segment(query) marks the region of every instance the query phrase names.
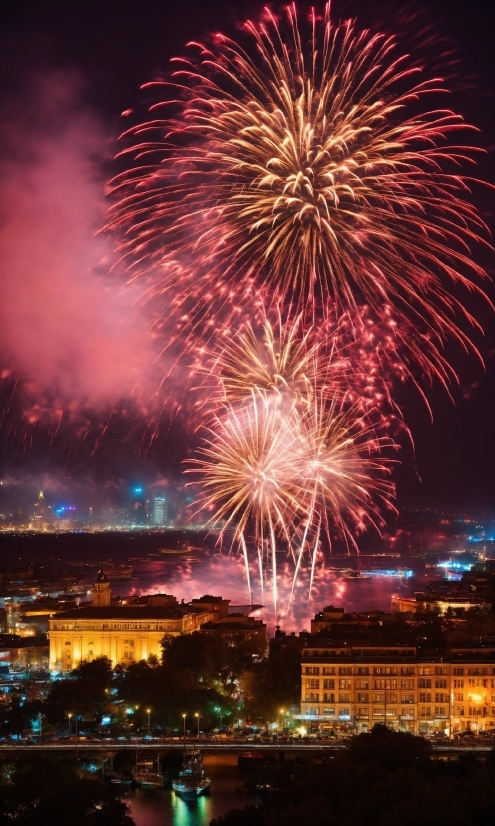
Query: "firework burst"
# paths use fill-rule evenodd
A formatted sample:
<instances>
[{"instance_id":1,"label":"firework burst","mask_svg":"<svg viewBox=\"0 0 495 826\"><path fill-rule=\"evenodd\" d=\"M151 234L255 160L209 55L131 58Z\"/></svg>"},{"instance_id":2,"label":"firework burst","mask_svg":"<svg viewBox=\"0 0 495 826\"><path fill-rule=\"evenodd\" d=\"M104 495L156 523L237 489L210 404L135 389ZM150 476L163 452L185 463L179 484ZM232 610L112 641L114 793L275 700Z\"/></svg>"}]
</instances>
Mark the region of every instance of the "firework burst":
<instances>
[{"instance_id":1,"label":"firework burst","mask_svg":"<svg viewBox=\"0 0 495 826\"><path fill-rule=\"evenodd\" d=\"M249 536L253 537L262 583L265 562L268 557L272 570L273 602L277 606L276 553L282 546L295 560L294 584L305 553L311 560L311 586L322 534L331 545L332 537L342 537L349 546L357 548L355 536L371 525L377 528L383 523L380 513L383 507L390 508L395 489L388 478L390 460L381 457L385 447L394 446L390 439L377 436L375 429L352 408L344 412L338 399L331 401L313 391L302 413L293 405L285 409L272 394L253 390L251 399L235 407L225 404L223 412L215 416L208 430L198 459L194 460L192 471L201 475L204 492L201 507L207 511L210 526L222 523L221 534L233 527L234 541L243 551L249 585Z\"/></svg>"},{"instance_id":2,"label":"firework burst","mask_svg":"<svg viewBox=\"0 0 495 826\"><path fill-rule=\"evenodd\" d=\"M441 80L419 78L420 70L397 53L393 38L358 30L353 22L333 25L328 3L321 18L312 11L309 27L298 19L293 5L280 22L268 10L263 24L247 23L242 44L218 34L209 47L191 43L192 58L179 61L172 83L163 84L175 94L151 109L173 102L179 109L178 116L154 120L127 132L137 165L112 181L114 204L111 226L124 232L121 253L136 274L164 268L172 255L184 262L184 275L179 285L165 278L161 285L180 303L195 303L194 314L207 305L210 322L217 327L228 297L260 289L266 304L293 302L296 309L310 307L315 319L325 315L328 305L353 313L363 302L380 312L385 305L397 318L410 317L414 335L401 344L433 374L445 374L444 339L453 337L469 348L471 342L455 321L457 313L474 326L476 320L450 290L453 283L481 292L475 281L485 273L471 258L470 248L481 241L485 226L469 199L469 181L459 167L473 161L473 148L451 142L454 135L463 135L469 128L452 110L428 110L427 98L442 91Z\"/></svg>"}]
</instances>

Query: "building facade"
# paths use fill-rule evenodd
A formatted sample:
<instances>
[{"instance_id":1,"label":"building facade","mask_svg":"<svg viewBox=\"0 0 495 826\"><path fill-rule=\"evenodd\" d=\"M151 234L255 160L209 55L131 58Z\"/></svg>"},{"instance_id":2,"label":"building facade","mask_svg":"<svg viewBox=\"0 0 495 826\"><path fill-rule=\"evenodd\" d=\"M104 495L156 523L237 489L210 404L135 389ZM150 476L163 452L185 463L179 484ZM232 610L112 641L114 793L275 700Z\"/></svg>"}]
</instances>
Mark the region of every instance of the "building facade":
<instances>
[{"instance_id":1,"label":"building facade","mask_svg":"<svg viewBox=\"0 0 495 826\"><path fill-rule=\"evenodd\" d=\"M302 650L302 677L301 714L296 716L313 729L323 731L367 731L378 722L396 729L418 734L442 733L448 736L467 730L475 732L495 730L495 648L479 647L452 648L447 657L433 655L426 657L411 646L361 647L316 640Z\"/></svg>"},{"instance_id":2,"label":"building facade","mask_svg":"<svg viewBox=\"0 0 495 826\"><path fill-rule=\"evenodd\" d=\"M184 604L179 605L176 599L167 595L151 595L146 601L125 605L112 605L110 585L104 572L100 569L93 590L93 604L58 613L49 619L50 670L55 671L71 671L83 661L90 661L101 656L107 656L114 664L127 664L154 656L160 659L162 652L161 643L165 635L178 636L200 630L201 625L213 619L213 614L200 608L195 610Z\"/></svg>"}]
</instances>

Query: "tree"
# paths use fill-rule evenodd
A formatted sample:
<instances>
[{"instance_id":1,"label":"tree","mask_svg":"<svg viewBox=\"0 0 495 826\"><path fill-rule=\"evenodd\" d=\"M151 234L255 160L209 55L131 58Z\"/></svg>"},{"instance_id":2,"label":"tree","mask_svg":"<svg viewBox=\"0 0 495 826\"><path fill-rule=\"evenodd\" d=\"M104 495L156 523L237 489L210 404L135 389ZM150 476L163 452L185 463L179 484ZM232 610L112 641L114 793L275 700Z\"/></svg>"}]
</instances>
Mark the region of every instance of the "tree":
<instances>
[{"instance_id":1,"label":"tree","mask_svg":"<svg viewBox=\"0 0 495 826\"><path fill-rule=\"evenodd\" d=\"M135 826L125 803L115 797L115 790L105 786L100 780L81 775L76 761L66 756L62 758L46 755L23 755L15 759L4 760L0 765L0 823L15 826L87 826Z\"/></svg>"}]
</instances>

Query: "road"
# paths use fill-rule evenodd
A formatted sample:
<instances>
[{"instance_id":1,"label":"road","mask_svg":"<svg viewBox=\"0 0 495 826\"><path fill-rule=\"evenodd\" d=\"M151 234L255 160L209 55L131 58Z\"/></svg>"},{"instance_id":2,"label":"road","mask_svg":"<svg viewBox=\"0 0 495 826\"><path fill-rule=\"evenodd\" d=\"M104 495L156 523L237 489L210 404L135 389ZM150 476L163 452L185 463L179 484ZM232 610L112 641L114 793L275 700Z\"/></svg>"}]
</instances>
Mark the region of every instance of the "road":
<instances>
[{"instance_id":1,"label":"road","mask_svg":"<svg viewBox=\"0 0 495 826\"><path fill-rule=\"evenodd\" d=\"M84 740L66 742L28 743L0 743L0 752L39 752L44 751L53 752L127 750L151 751L164 750L183 750L183 740L161 738L149 741L109 740ZM332 741L328 742L317 741L311 742L275 742L271 743L194 740L189 737L185 744L189 746L195 745L205 752L241 752L259 751L297 753L342 750L347 747L345 743ZM443 744L432 744L433 753L460 754L468 751L483 754L491 751L494 744L464 743L460 744L452 742Z\"/></svg>"}]
</instances>

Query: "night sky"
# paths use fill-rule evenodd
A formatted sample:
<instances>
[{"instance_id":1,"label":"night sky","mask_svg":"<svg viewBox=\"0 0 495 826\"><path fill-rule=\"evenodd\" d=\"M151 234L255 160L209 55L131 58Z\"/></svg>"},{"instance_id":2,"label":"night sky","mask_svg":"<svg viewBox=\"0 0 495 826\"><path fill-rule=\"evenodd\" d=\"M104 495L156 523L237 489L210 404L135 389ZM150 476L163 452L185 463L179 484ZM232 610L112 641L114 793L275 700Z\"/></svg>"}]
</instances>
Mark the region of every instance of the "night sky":
<instances>
[{"instance_id":1,"label":"night sky","mask_svg":"<svg viewBox=\"0 0 495 826\"><path fill-rule=\"evenodd\" d=\"M0 200L0 303L0 476L17 480L49 477L82 487L98 483L117 488L121 481L180 475L181 462L194 444L186 419L164 413L157 428L149 426L142 405L139 417L131 404L110 416L107 396L125 394L136 381L154 382L148 371L152 355L140 325L120 326L119 338L107 347L107 333L127 311L116 296L109 271L110 242L101 236L97 242L101 270L86 275L91 266L88 240L105 220L104 182L115 172L116 139L127 124L120 114L130 108L144 118L145 110L140 84L166 72L170 57L182 53L184 44L214 31L233 33L246 16L255 16L262 3L211 0L62 2L54 0L4 0L0 17L0 170L3 193ZM477 312L487 336L475 339L488 365L485 371L471 358L454 349L449 354L460 375L460 388L453 388L454 405L438 387L429 392L434 422L415 392L406 389L399 398L415 440L415 457L406 447L403 467L398 473L399 505L493 508L495 488L495 447L494 316L479 304ZM431 0L425 4L425 16L451 45L459 60L451 105L482 130L477 143L493 153L480 162L479 177L494 181L495 124L492 88L495 71L495 3L476 1ZM336 2L342 16L357 15L367 25L375 14L384 16L390 32L398 31L405 49L416 24L406 25L405 3ZM493 194L477 187L474 195L485 220L494 231ZM493 274L494 258L488 252L480 262Z\"/></svg>"}]
</instances>

